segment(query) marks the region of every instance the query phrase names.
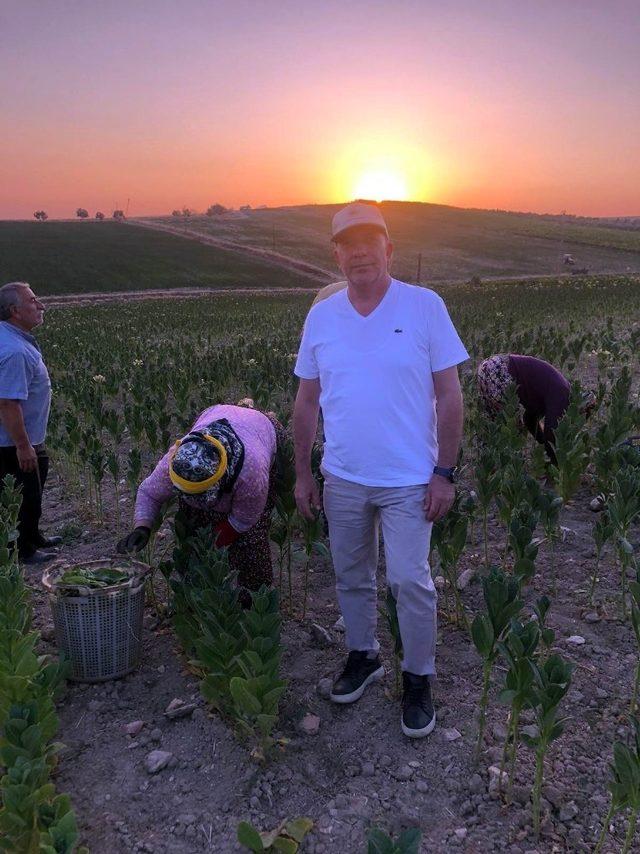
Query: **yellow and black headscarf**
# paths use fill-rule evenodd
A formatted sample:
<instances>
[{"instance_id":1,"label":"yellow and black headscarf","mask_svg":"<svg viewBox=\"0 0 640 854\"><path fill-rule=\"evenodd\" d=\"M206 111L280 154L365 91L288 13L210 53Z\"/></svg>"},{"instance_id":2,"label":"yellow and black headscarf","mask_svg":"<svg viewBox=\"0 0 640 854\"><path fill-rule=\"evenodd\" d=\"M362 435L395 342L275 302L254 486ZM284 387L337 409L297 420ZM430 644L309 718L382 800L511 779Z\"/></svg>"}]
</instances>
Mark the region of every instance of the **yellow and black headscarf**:
<instances>
[{"instance_id":1,"label":"yellow and black headscarf","mask_svg":"<svg viewBox=\"0 0 640 854\"><path fill-rule=\"evenodd\" d=\"M172 482L179 491L190 496L201 496L214 501L219 495L231 491L244 462L244 445L226 419L220 419L202 427L194 430L175 443L174 450L169 462L169 474Z\"/></svg>"}]
</instances>

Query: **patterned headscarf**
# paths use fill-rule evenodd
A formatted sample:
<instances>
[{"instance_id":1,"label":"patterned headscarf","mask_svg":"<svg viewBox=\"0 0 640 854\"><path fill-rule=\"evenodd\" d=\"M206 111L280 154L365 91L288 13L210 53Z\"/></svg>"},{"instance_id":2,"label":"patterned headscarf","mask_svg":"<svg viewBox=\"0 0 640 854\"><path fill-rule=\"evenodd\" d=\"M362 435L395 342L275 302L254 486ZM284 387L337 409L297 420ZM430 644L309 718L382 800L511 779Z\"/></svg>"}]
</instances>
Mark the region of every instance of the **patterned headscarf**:
<instances>
[{"instance_id":1,"label":"patterned headscarf","mask_svg":"<svg viewBox=\"0 0 640 854\"><path fill-rule=\"evenodd\" d=\"M514 381L508 369L509 354L497 354L483 361L479 366L477 372L477 379L480 398L485 409L488 413L496 414L501 411L508 386Z\"/></svg>"},{"instance_id":2,"label":"patterned headscarf","mask_svg":"<svg viewBox=\"0 0 640 854\"><path fill-rule=\"evenodd\" d=\"M579 408L582 413L588 418L596 407L597 403L597 398L596 394L593 390L589 389L583 391L581 395L580 407Z\"/></svg>"},{"instance_id":3,"label":"patterned headscarf","mask_svg":"<svg viewBox=\"0 0 640 854\"><path fill-rule=\"evenodd\" d=\"M171 460L171 469L180 478L196 485L211 478L220 468L222 455L219 449L205 437L205 433L219 442L226 457L226 465L219 479L209 488L195 494L189 494L190 503L199 504L211 504L222 494L231 491L244 462L244 445L226 419L220 419L192 431L183 438ZM174 482L175 487L182 492L180 485Z\"/></svg>"}]
</instances>

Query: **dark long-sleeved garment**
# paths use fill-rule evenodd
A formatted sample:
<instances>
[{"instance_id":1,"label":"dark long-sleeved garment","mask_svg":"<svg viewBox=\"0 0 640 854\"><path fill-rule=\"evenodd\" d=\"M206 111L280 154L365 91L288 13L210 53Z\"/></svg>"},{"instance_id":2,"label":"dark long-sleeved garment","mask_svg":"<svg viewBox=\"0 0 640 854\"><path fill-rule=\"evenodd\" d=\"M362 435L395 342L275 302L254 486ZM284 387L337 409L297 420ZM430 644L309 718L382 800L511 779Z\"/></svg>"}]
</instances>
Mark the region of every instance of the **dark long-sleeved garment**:
<instances>
[{"instance_id":1,"label":"dark long-sleeved garment","mask_svg":"<svg viewBox=\"0 0 640 854\"><path fill-rule=\"evenodd\" d=\"M527 428L537 441L544 443L546 451L552 462L556 460L553 448L554 432L569 403L570 391L570 384L560 371L546 361L534 357L509 354L508 369L516 384L519 400L524 410L524 421ZM544 429L540 429L540 420L544 420Z\"/></svg>"}]
</instances>

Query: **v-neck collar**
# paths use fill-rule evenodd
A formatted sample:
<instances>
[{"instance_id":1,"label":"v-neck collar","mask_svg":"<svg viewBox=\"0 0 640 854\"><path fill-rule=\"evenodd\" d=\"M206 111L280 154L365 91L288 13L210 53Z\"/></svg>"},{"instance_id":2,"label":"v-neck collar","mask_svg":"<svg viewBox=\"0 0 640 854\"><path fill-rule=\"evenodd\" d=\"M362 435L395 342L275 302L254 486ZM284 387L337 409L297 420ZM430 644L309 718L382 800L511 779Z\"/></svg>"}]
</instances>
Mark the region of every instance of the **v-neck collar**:
<instances>
[{"instance_id":1,"label":"v-neck collar","mask_svg":"<svg viewBox=\"0 0 640 854\"><path fill-rule=\"evenodd\" d=\"M371 312L366 315L361 314L354 306L350 299L348 285L345 291L345 296L350 311L359 321L366 322L378 314L384 304L389 301L391 292L395 287L396 281L392 277L388 287L382 298Z\"/></svg>"}]
</instances>

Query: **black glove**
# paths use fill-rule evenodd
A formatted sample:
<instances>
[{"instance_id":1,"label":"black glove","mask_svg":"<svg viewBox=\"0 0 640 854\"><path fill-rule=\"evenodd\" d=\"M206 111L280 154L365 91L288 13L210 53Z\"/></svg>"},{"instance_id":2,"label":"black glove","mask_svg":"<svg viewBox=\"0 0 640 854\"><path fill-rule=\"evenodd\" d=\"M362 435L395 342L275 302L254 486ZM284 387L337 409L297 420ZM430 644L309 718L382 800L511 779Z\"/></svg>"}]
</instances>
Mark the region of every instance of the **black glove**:
<instances>
[{"instance_id":1,"label":"black glove","mask_svg":"<svg viewBox=\"0 0 640 854\"><path fill-rule=\"evenodd\" d=\"M121 539L117 544L116 549L118 553L123 554L131 552L140 552L147 544L150 537L150 529L145 526L138 526L130 533Z\"/></svg>"}]
</instances>

